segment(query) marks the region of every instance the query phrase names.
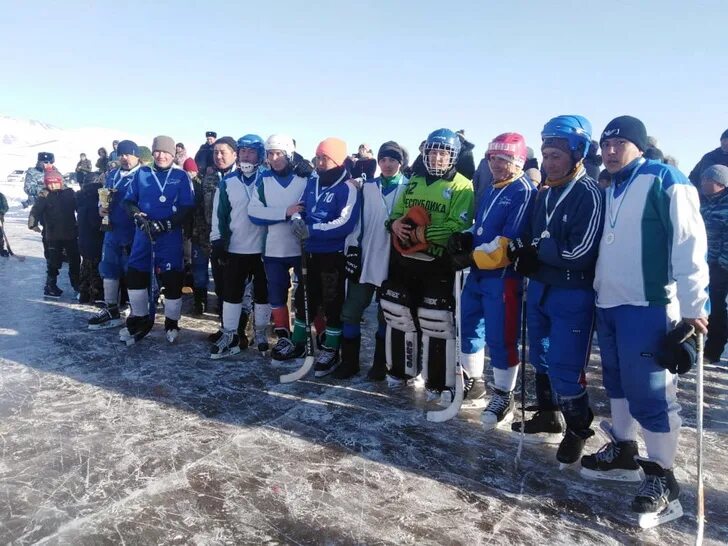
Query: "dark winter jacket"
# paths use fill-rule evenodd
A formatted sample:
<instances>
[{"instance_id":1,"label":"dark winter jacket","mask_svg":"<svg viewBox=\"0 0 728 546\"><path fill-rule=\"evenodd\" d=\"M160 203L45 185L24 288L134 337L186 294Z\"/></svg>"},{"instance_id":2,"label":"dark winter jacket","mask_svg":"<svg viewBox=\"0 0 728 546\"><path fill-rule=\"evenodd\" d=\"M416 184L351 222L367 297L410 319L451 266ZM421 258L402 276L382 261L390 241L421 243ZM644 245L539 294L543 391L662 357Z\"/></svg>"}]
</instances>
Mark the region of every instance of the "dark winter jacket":
<instances>
[{"instance_id":1,"label":"dark winter jacket","mask_svg":"<svg viewBox=\"0 0 728 546\"><path fill-rule=\"evenodd\" d=\"M533 239L539 238L538 253L539 269L529 277L545 284L566 288L591 289L594 279L596 262L604 223L605 203L603 190L582 169L581 174L570 189L568 184L555 188L546 189L538 193L532 210L524 230L523 239L529 245ZM566 191L570 191L560 204L558 200ZM547 229L546 212L552 215ZM541 236L548 229L548 237Z\"/></svg>"},{"instance_id":2,"label":"dark winter jacket","mask_svg":"<svg viewBox=\"0 0 728 546\"><path fill-rule=\"evenodd\" d=\"M61 190L51 191L45 189L40 191L30 212L27 226L31 229L43 225L43 236L46 241L62 241L76 239L78 232L75 214L76 208L75 192L68 187Z\"/></svg>"},{"instance_id":3,"label":"dark winter jacket","mask_svg":"<svg viewBox=\"0 0 728 546\"><path fill-rule=\"evenodd\" d=\"M101 229L101 218L99 214L98 201L98 191L103 185L97 182L85 184L76 194L78 230L78 243L80 255L85 258L90 259L100 259L104 235Z\"/></svg>"},{"instance_id":4,"label":"dark winter jacket","mask_svg":"<svg viewBox=\"0 0 728 546\"><path fill-rule=\"evenodd\" d=\"M598 180L599 175L600 171L600 167L602 163L602 157L598 153L598 148L592 145L590 147L586 157L584 159L583 163L586 170L587 175L594 180Z\"/></svg>"},{"instance_id":5,"label":"dark winter jacket","mask_svg":"<svg viewBox=\"0 0 728 546\"><path fill-rule=\"evenodd\" d=\"M207 167L214 167L213 154L214 143L210 144L206 143L202 144L194 157L194 161L198 167L199 176L205 176Z\"/></svg>"},{"instance_id":6,"label":"dark winter jacket","mask_svg":"<svg viewBox=\"0 0 728 546\"><path fill-rule=\"evenodd\" d=\"M377 167L377 160L374 158L369 158L367 159L360 159L355 162L349 161L347 168L351 174L351 178L360 178L362 174L366 174L368 180L374 179Z\"/></svg>"},{"instance_id":7,"label":"dark winter jacket","mask_svg":"<svg viewBox=\"0 0 728 546\"><path fill-rule=\"evenodd\" d=\"M704 197L700 210L704 221L707 234L708 246L707 261L709 265L720 265L723 269L728 269L728 189L724 189L716 194Z\"/></svg>"},{"instance_id":8,"label":"dark winter jacket","mask_svg":"<svg viewBox=\"0 0 728 546\"><path fill-rule=\"evenodd\" d=\"M719 147L703 156L690 173L688 177L698 190L702 197L702 193L700 190L702 172L709 167L715 165L721 165L728 166L728 153L725 152Z\"/></svg>"}]
</instances>

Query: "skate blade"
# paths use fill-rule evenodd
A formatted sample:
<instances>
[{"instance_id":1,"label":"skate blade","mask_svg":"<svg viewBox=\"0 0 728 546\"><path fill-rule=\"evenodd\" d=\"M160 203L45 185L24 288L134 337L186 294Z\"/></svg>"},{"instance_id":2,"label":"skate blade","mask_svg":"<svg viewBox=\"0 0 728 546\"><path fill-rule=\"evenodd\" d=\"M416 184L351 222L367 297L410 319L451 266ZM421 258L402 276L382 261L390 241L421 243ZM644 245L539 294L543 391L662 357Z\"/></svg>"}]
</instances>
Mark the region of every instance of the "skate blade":
<instances>
[{"instance_id":1,"label":"skate blade","mask_svg":"<svg viewBox=\"0 0 728 546\"><path fill-rule=\"evenodd\" d=\"M228 352L220 354L210 354L210 359L216 360L223 359L227 357L236 355L240 353L241 351L239 347L233 347L235 348L231 348Z\"/></svg>"},{"instance_id":2,"label":"skate blade","mask_svg":"<svg viewBox=\"0 0 728 546\"><path fill-rule=\"evenodd\" d=\"M582 467L580 473L581 476L587 479L594 480L604 480L626 482L641 482L643 478L640 470L624 470L596 471Z\"/></svg>"},{"instance_id":3,"label":"skate blade","mask_svg":"<svg viewBox=\"0 0 728 546\"><path fill-rule=\"evenodd\" d=\"M554 445L559 445L563 438L563 433L536 433L534 434L523 434L523 442L528 444L537 445L545 444ZM520 440L521 435L520 431L511 430L511 434L515 440Z\"/></svg>"},{"instance_id":4,"label":"skate blade","mask_svg":"<svg viewBox=\"0 0 728 546\"><path fill-rule=\"evenodd\" d=\"M107 329L120 326L124 323L123 319L109 321L103 324L93 325L88 325L88 330L98 330Z\"/></svg>"},{"instance_id":5,"label":"skate blade","mask_svg":"<svg viewBox=\"0 0 728 546\"><path fill-rule=\"evenodd\" d=\"M670 502L666 508L661 513L649 513L639 514L638 519L638 523L641 528L646 529L653 528L683 516L683 510L680 501L677 499Z\"/></svg>"},{"instance_id":6,"label":"skate blade","mask_svg":"<svg viewBox=\"0 0 728 546\"><path fill-rule=\"evenodd\" d=\"M478 398L474 399L465 399L462 404L461 409L467 410L478 409L484 409L486 406L486 402L484 398Z\"/></svg>"},{"instance_id":7,"label":"skate blade","mask_svg":"<svg viewBox=\"0 0 728 546\"><path fill-rule=\"evenodd\" d=\"M502 421L497 421L493 422L489 421L483 421L481 418L481 424L484 430L487 431L493 430L504 427L512 422L513 418L512 413L505 415Z\"/></svg>"},{"instance_id":8,"label":"skate blade","mask_svg":"<svg viewBox=\"0 0 728 546\"><path fill-rule=\"evenodd\" d=\"M42 296L46 299L52 300L56 300L60 299L61 296L59 295L60 296L47 295Z\"/></svg>"}]
</instances>

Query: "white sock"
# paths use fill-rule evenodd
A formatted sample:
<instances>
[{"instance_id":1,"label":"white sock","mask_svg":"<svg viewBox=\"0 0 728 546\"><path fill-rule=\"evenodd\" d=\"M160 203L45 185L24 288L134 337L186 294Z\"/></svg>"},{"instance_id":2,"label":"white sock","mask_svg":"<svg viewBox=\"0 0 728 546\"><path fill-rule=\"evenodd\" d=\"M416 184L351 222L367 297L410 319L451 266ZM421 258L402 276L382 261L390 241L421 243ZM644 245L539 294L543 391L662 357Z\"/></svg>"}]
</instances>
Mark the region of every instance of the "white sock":
<instances>
[{"instance_id":1,"label":"white sock","mask_svg":"<svg viewBox=\"0 0 728 546\"><path fill-rule=\"evenodd\" d=\"M165 317L177 321L180 319L181 315L182 300L181 298L173 299L165 299L164 304Z\"/></svg>"},{"instance_id":2,"label":"white sock","mask_svg":"<svg viewBox=\"0 0 728 546\"><path fill-rule=\"evenodd\" d=\"M610 400L612 423L612 433L618 441L637 441L638 423L632 416L629 410L628 401L624 398Z\"/></svg>"},{"instance_id":3,"label":"white sock","mask_svg":"<svg viewBox=\"0 0 728 546\"><path fill-rule=\"evenodd\" d=\"M223 330L236 332L237 330L242 312L242 303L233 303L225 301L223 303Z\"/></svg>"},{"instance_id":4,"label":"white sock","mask_svg":"<svg viewBox=\"0 0 728 546\"><path fill-rule=\"evenodd\" d=\"M472 378L478 378L483 375L484 367L484 350L482 349L473 354L461 353L460 358L461 365L465 373Z\"/></svg>"},{"instance_id":5,"label":"white sock","mask_svg":"<svg viewBox=\"0 0 728 546\"><path fill-rule=\"evenodd\" d=\"M494 379L494 384L497 389L509 392L513 391L515 387L518 375L519 366L512 366L505 370L493 367Z\"/></svg>"},{"instance_id":6,"label":"white sock","mask_svg":"<svg viewBox=\"0 0 728 546\"><path fill-rule=\"evenodd\" d=\"M265 331L270 323L271 317L271 308L270 304L254 304L254 315L255 331Z\"/></svg>"},{"instance_id":7,"label":"white sock","mask_svg":"<svg viewBox=\"0 0 728 546\"><path fill-rule=\"evenodd\" d=\"M131 308L131 316L145 316L149 315L149 304L148 293L146 289L129 289L128 291Z\"/></svg>"},{"instance_id":8,"label":"white sock","mask_svg":"<svg viewBox=\"0 0 728 546\"><path fill-rule=\"evenodd\" d=\"M107 305L118 305L119 291L119 284L120 284L118 279L108 279L104 278L103 280L104 300Z\"/></svg>"},{"instance_id":9,"label":"white sock","mask_svg":"<svg viewBox=\"0 0 728 546\"><path fill-rule=\"evenodd\" d=\"M663 469L670 469L673 467L678 447L679 433L679 427L666 433L658 433L649 431L643 428L642 432L645 442L648 459L658 463Z\"/></svg>"}]
</instances>

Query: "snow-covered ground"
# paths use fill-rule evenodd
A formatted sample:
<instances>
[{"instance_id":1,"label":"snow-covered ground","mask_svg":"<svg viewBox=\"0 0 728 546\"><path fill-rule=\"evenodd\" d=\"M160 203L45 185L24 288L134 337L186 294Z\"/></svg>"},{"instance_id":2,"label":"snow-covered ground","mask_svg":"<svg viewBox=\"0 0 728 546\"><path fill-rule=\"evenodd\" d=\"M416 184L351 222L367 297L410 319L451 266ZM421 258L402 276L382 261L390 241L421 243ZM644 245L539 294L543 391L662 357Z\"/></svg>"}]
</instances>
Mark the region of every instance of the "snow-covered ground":
<instances>
[{"instance_id":1,"label":"snow-covered ground","mask_svg":"<svg viewBox=\"0 0 728 546\"><path fill-rule=\"evenodd\" d=\"M459 419L443 424L428 423L423 415L427 404L420 390L391 391L364 378L372 354L373 308L366 316L362 374L351 381L308 379L287 386L277 383L281 369L251 349L230 360L209 361L205 336L216 329L215 317L183 318L179 344L168 346L159 323L149 337L130 349L119 343L116 329L90 333L84 326L95 308L73 302L65 269L59 283L66 293L58 302L41 298L45 272L40 236L26 229L27 211L14 207L5 219L15 253L28 257L25 262L0 258L0 543L5 544L425 544L691 544L696 530L695 372L681 380L684 426L676 470L686 516L655 530L638 530L628 507L636 486L583 481L574 467L559 471L554 447L525 446L520 469L513 466L517 443L506 431L483 433L476 410L463 411ZM706 367L705 399L706 544L720 544L728 541L728 440L728 373L725 363ZM598 417L607 413L596 352L589 370L590 392ZM596 450L604 440L597 436L589 441L588 450Z\"/></svg>"}]
</instances>

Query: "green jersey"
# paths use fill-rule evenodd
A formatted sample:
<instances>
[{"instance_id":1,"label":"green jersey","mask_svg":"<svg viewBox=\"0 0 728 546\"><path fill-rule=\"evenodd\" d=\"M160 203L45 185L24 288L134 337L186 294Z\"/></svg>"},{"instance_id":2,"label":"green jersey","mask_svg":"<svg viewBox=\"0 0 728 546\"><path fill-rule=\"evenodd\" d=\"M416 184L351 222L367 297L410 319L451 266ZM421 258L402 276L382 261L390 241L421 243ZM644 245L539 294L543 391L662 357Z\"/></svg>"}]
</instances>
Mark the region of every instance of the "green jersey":
<instances>
[{"instance_id":1,"label":"green jersey","mask_svg":"<svg viewBox=\"0 0 728 546\"><path fill-rule=\"evenodd\" d=\"M401 192L399 197L393 208L390 219L395 220L405 215L408 209L414 206L421 206L429 212L432 223L426 228L425 235L429 245L425 253L437 258L443 255L449 237L454 233L464 231L471 227L474 209L474 193L471 181L457 172L452 181L440 179L428 184L424 176L416 175L411 178L405 190Z\"/></svg>"}]
</instances>

